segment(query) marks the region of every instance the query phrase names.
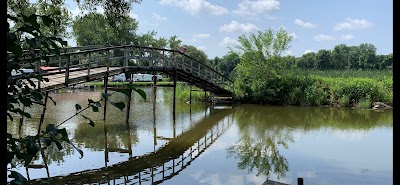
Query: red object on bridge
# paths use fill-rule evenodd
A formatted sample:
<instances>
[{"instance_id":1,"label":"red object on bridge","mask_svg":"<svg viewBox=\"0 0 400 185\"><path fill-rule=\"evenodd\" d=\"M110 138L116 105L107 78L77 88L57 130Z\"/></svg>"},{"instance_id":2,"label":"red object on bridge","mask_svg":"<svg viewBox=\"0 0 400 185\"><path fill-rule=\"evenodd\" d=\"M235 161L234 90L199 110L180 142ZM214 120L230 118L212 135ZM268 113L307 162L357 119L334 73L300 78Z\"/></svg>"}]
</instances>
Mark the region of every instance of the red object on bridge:
<instances>
[{"instance_id":1,"label":"red object on bridge","mask_svg":"<svg viewBox=\"0 0 400 185\"><path fill-rule=\"evenodd\" d=\"M184 53L186 52L186 48L182 47L180 47L179 50L179 52Z\"/></svg>"}]
</instances>

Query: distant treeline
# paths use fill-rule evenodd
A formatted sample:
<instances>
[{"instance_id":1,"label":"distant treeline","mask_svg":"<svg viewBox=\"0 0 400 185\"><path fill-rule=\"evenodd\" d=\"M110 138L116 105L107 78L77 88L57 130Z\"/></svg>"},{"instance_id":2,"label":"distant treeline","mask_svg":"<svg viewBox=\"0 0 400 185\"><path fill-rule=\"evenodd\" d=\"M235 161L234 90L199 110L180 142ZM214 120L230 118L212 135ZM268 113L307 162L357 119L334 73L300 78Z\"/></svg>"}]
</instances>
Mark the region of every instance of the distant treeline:
<instances>
[{"instance_id":1,"label":"distant treeline","mask_svg":"<svg viewBox=\"0 0 400 185\"><path fill-rule=\"evenodd\" d=\"M376 47L372 44L364 43L357 46L349 46L342 44L337 45L331 50L322 49L317 52L306 53L300 57L290 56L283 56L282 59L287 67L293 67L301 69L326 70L341 70L345 69L366 70L391 70L393 65L393 54L381 55L376 54ZM229 53L221 58L216 57L208 62L217 70L223 74L234 78L233 70L240 60L240 56L235 53Z\"/></svg>"}]
</instances>

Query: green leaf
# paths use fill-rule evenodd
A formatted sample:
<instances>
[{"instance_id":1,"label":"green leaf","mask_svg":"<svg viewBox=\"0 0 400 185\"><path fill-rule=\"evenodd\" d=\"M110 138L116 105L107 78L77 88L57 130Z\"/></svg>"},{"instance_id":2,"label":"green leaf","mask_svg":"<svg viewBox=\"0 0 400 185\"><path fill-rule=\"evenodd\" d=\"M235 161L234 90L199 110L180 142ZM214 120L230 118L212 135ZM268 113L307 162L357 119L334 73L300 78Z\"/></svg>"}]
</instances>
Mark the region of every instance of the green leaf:
<instances>
[{"instance_id":1,"label":"green leaf","mask_svg":"<svg viewBox=\"0 0 400 185\"><path fill-rule=\"evenodd\" d=\"M101 94L104 99L107 100L109 96L110 96L112 95L107 93L103 93Z\"/></svg>"},{"instance_id":2,"label":"green leaf","mask_svg":"<svg viewBox=\"0 0 400 185\"><path fill-rule=\"evenodd\" d=\"M132 90L130 88L129 90L125 89L117 89L116 92L120 92L128 96L130 96L130 94Z\"/></svg>"},{"instance_id":3,"label":"green leaf","mask_svg":"<svg viewBox=\"0 0 400 185\"><path fill-rule=\"evenodd\" d=\"M58 149L58 150L62 150L63 148L61 144L58 140L54 139L53 140L55 143Z\"/></svg>"},{"instance_id":4,"label":"green leaf","mask_svg":"<svg viewBox=\"0 0 400 185\"><path fill-rule=\"evenodd\" d=\"M56 128L54 124L50 124L46 126L46 132L53 136L57 135L58 133L58 129Z\"/></svg>"},{"instance_id":5,"label":"green leaf","mask_svg":"<svg viewBox=\"0 0 400 185\"><path fill-rule=\"evenodd\" d=\"M48 16L42 16L43 23L47 26L49 27L52 25L50 24L54 22L54 20Z\"/></svg>"},{"instance_id":6,"label":"green leaf","mask_svg":"<svg viewBox=\"0 0 400 185\"><path fill-rule=\"evenodd\" d=\"M117 102L117 103L114 102L110 102L111 104L118 108L122 111L125 107L125 103L121 102Z\"/></svg>"},{"instance_id":7,"label":"green leaf","mask_svg":"<svg viewBox=\"0 0 400 185\"><path fill-rule=\"evenodd\" d=\"M89 104L91 104L95 103L92 99L88 99Z\"/></svg>"},{"instance_id":8,"label":"green leaf","mask_svg":"<svg viewBox=\"0 0 400 185\"><path fill-rule=\"evenodd\" d=\"M95 106L100 107L101 107L101 103L98 101L99 102L95 102Z\"/></svg>"},{"instance_id":9,"label":"green leaf","mask_svg":"<svg viewBox=\"0 0 400 185\"><path fill-rule=\"evenodd\" d=\"M88 120L89 120L89 126L90 124L93 128L95 125L95 123L89 118L83 115L81 116L83 117Z\"/></svg>"},{"instance_id":10,"label":"green leaf","mask_svg":"<svg viewBox=\"0 0 400 185\"><path fill-rule=\"evenodd\" d=\"M17 44L15 43L7 43L7 50L13 53L17 58L21 56L23 52L22 48Z\"/></svg>"},{"instance_id":11,"label":"green leaf","mask_svg":"<svg viewBox=\"0 0 400 185\"><path fill-rule=\"evenodd\" d=\"M11 114L9 113L7 113L7 115L12 122L13 120L13 118Z\"/></svg>"},{"instance_id":12,"label":"green leaf","mask_svg":"<svg viewBox=\"0 0 400 185\"><path fill-rule=\"evenodd\" d=\"M99 112L99 108L95 106L91 106L93 111L95 112Z\"/></svg>"},{"instance_id":13,"label":"green leaf","mask_svg":"<svg viewBox=\"0 0 400 185\"><path fill-rule=\"evenodd\" d=\"M61 15L61 10L59 9L55 9L54 11L54 15Z\"/></svg>"},{"instance_id":14,"label":"green leaf","mask_svg":"<svg viewBox=\"0 0 400 185\"><path fill-rule=\"evenodd\" d=\"M82 109L81 105L79 104L75 104L75 108L77 112L78 111Z\"/></svg>"},{"instance_id":15,"label":"green leaf","mask_svg":"<svg viewBox=\"0 0 400 185\"><path fill-rule=\"evenodd\" d=\"M58 129L58 134L59 132L62 136L62 140L67 141L65 142L70 142L70 140L69 140L67 132L65 128L61 129Z\"/></svg>"},{"instance_id":16,"label":"green leaf","mask_svg":"<svg viewBox=\"0 0 400 185\"><path fill-rule=\"evenodd\" d=\"M29 113L21 111L20 114L25 117L27 118L31 118L31 115Z\"/></svg>"},{"instance_id":17,"label":"green leaf","mask_svg":"<svg viewBox=\"0 0 400 185\"><path fill-rule=\"evenodd\" d=\"M80 154L81 155L80 159L82 159L84 155L83 151L76 147L74 144L70 143Z\"/></svg>"},{"instance_id":18,"label":"green leaf","mask_svg":"<svg viewBox=\"0 0 400 185\"><path fill-rule=\"evenodd\" d=\"M141 89L132 89L135 91L140 94L143 99L146 100L146 93Z\"/></svg>"},{"instance_id":19,"label":"green leaf","mask_svg":"<svg viewBox=\"0 0 400 185\"><path fill-rule=\"evenodd\" d=\"M17 39L17 38L15 34L16 33L8 33L7 36L7 43L14 43Z\"/></svg>"},{"instance_id":20,"label":"green leaf","mask_svg":"<svg viewBox=\"0 0 400 185\"><path fill-rule=\"evenodd\" d=\"M11 182L10 180L10 185L26 185L27 183L27 179L24 177L19 173L15 171L11 171L10 175L7 177L12 178L14 179Z\"/></svg>"},{"instance_id":21,"label":"green leaf","mask_svg":"<svg viewBox=\"0 0 400 185\"><path fill-rule=\"evenodd\" d=\"M48 97L54 104L55 106L56 104L56 103L51 96L48 96Z\"/></svg>"},{"instance_id":22,"label":"green leaf","mask_svg":"<svg viewBox=\"0 0 400 185\"><path fill-rule=\"evenodd\" d=\"M30 98L25 98L21 96L20 95L19 100L24 106L29 107L32 105L32 102Z\"/></svg>"}]
</instances>

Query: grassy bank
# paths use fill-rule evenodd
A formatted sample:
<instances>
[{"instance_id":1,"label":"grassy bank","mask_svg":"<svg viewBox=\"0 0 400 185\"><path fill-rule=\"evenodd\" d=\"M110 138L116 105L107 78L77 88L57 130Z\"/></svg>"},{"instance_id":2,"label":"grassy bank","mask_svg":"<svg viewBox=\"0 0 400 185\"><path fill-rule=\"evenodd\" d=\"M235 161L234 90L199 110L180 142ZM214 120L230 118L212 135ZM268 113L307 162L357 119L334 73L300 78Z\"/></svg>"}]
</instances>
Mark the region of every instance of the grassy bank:
<instances>
[{"instance_id":1,"label":"grassy bank","mask_svg":"<svg viewBox=\"0 0 400 185\"><path fill-rule=\"evenodd\" d=\"M289 105L326 106L324 105L333 106L366 108L370 108L374 102L383 102L392 106L393 100L393 90L392 74L387 71L363 71L365 72L355 71L296 71L298 72L266 78L261 77L258 80L245 83L237 80L235 85L240 99L245 102L258 103Z\"/></svg>"},{"instance_id":2,"label":"grassy bank","mask_svg":"<svg viewBox=\"0 0 400 185\"><path fill-rule=\"evenodd\" d=\"M184 83L176 87L176 101L179 102L186 102L190 101L190 87L185 83ZM196 87L192 87L192 90L194 90L196 89L200 91L192 91L192 99L192 103L199 102L204 102L205 100L204 95L204 91ZM173 92L172 91L167 93L168 100L172 100L173 94ZM207 97L211 96L210 95L209 91L208 93L207 91Z\"/></svg>"}]
</instances>

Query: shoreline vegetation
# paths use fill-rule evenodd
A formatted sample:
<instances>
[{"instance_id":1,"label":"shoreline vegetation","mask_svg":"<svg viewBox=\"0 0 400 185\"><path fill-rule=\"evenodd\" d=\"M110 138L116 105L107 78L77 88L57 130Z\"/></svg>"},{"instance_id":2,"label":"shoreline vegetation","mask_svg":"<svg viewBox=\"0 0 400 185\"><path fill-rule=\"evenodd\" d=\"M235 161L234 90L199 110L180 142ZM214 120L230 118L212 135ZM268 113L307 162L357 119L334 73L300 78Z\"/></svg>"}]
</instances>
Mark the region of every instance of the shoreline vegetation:
<instances>
[{"instance_id":1,"label":"shoreline vegetation","mask_svg":"<svg viewBox=\"0 0 400 185\"><path fill-rule=\"evenodd\" d=\"M327 107L347 107L361 109L388 109L392 108L393 102L393 91L392 70L328 70L324 71L318 70L292 70L283 75L278 75L273 78L266 79L260 78L262 82L253 87L254 91L247 91L247 94L239 91L245 88L247 84L235 83L236 95L236 102L258 104L285 105ZM189 102L190 92L189 86L183 82L178 82L176 90L176 102ZM192 91L192 102L204 102L204 91ZM153 82L132 82L137 86L152 86ZM109 82L108 86L121 86L127 82ZM162 82L157 82L157 85L173 85L174 82L164 81ZM87 84L95 85L102 88L103 82L89 82ZM171 91L167 96L173 96ZM211 94L207 92L207 98Z\"/></svg>"}]
</instances>

